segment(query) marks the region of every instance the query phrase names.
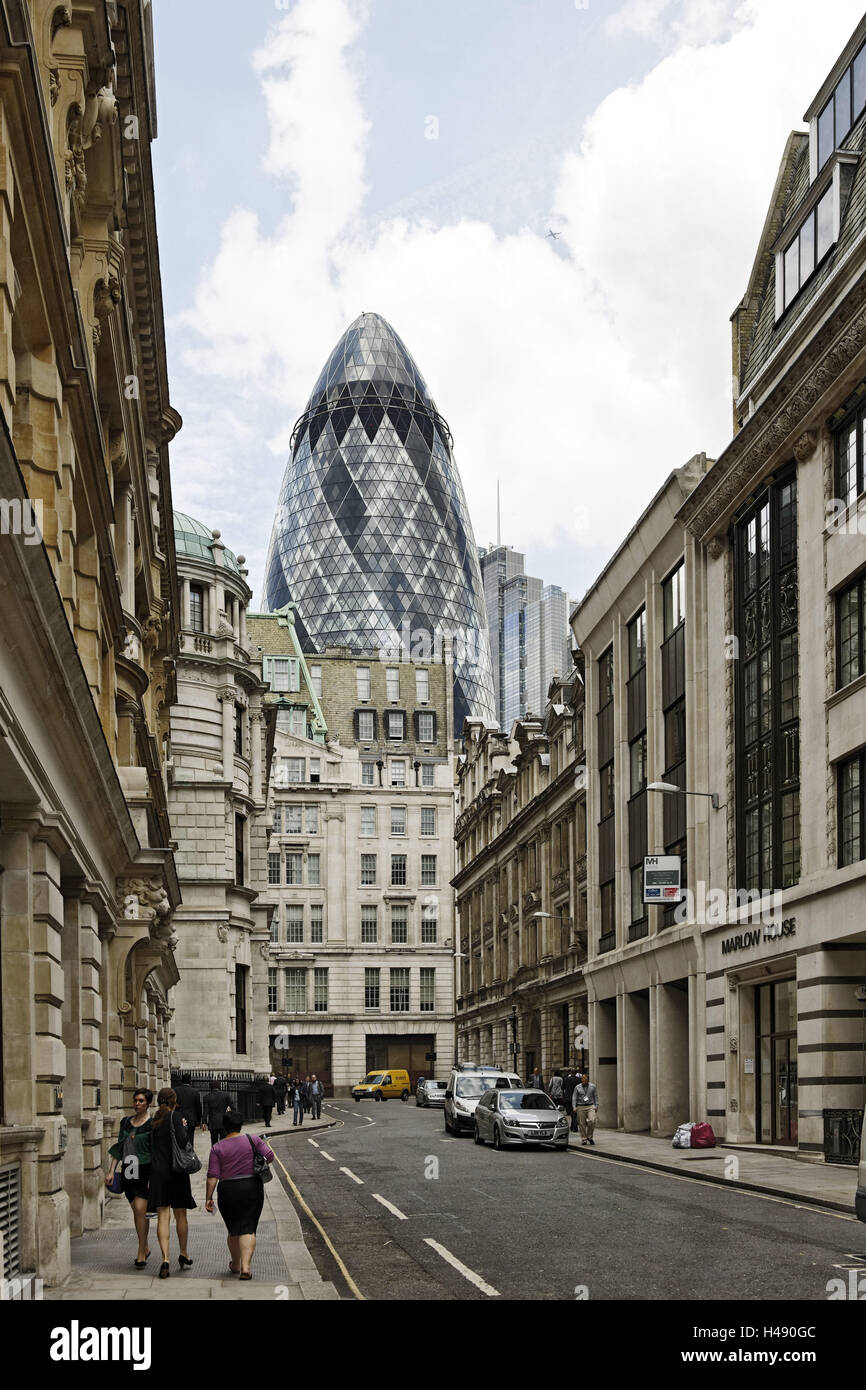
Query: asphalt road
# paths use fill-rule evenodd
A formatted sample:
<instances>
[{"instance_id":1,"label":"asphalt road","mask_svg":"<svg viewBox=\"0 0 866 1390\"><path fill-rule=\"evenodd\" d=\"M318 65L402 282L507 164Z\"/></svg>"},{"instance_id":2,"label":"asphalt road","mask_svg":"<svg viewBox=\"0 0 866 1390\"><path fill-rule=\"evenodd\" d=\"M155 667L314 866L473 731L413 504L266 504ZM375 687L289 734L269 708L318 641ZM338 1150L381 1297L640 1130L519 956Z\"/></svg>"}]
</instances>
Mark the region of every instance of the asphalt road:
<instances>
[{"instance_id":1,"label":"asphalt road","mask_svg":"<svg viewBox=\"0 0 866 1390\"><path fill-rule=\"evenodd\" d=\"M866 1227L857 1221L775 1199L637 1168L582 1151L516 1150L500 1152L475 1146L468 1135L455 1140L444 1132L442 1110L415 1108L414 1101L380 1104L333 1101L322 1110L341 1122L339 1127L310 1136L296 1135L271 1141L308 1208L317 1219L356 1285L367 1299L456 1300L526 1299L695 1300L827 1300L827 1283L854 1266L866 1282ZM333 1280L346 1298L354 1295L331 1251L289 1188L301 1216L305 1237L323 1276Z\"/></svg>"}]
</instances>

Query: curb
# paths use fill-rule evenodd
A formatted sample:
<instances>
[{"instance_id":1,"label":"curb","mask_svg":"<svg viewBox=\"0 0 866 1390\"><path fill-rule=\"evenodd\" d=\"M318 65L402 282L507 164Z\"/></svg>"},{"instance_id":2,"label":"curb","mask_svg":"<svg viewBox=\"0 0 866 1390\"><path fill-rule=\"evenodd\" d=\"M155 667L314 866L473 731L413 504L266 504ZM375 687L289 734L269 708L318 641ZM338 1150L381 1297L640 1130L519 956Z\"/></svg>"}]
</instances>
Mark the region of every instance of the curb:
<instances>
[{"instance_id":1,"label":"curb","mask_svg":"<svg viewBox=\"0 0 866 1390\"><path fill-rule=\"evenodd\" d=\"M261 1131L259 1137L270 1139L302 1132L305 1127L300 1125L298 1126L291 1126L283 1130L269 1129ZM315 1128L311 1127L307 1128L306 1133L315 1133L324 1131L337 1126L340 1122L336 1120L330 1120L326 1122L316 1122ZM250 1129L256 1129L257 1133L257 1126L250 1125Z\"/></svg>"},{"instance_id":2,"label":"curb","mask_svg":"<svg viewBox=\"0 0 866 1390\"><path fill-rule=\"evenodd\" d=\"M727 1188L734 1188L748 1192L754 1192L797 1202L820 1209L836 1211L854 1217L854 1207L830 1200L741 1180L728 1179L704 1172L675 1169L669 1165L643 1158L629 1156L609 1151L596 1150L586 1157L603 1157L669 1174L685 1177L698 1182L703 1182ZM570 1149L577 1149L577 1145L569 1145Z\"/></svg>"}]
</instances>

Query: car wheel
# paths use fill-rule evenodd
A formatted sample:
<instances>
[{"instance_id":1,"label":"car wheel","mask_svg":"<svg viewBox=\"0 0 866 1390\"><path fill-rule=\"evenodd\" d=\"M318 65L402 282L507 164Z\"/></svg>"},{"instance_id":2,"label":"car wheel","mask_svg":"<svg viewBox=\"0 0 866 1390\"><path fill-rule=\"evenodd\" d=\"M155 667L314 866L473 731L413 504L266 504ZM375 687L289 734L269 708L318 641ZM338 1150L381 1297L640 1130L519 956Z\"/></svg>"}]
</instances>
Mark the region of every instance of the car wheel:
<instances>
[{"instance_id":1,"label":"car wheel","mask_svg":"<svg viewBox=\"0 0 866 1390\"><path fill-rule=\"evenodd\" d=\"M475 1122L473 1138L476 1145L483 1146L485 1142L480 1133L477 1122Z\"/></svg>"},{"instance_id":2,"label":"car wheel","mask_svg":"<svg viewBox=\"0 0 866 1390\"><path fill-rule=\"evenodd\" d=\"M381 1092L377 1092L373 1095L376 1102L381 1102L382 1098Z\"/></svg>"},{"instance_id":3,"label":"car wheel","mask_svg":"<svg viewBox=\"0 0 866 1390\"><path fill-rule=\"evenodd\" d=\"M401 1101L404 1103L408 1102L409 1096L409 1090L403 1090L401 1097Z\"/></svg>"},{"instance_id":4,"label":"car wheel","mask_svg":"<svg viewBox=\"0 0 866 1390\"><path fill-rule=\"evenodd\" d=\"M494 1125L493 1140L493 1146L496 1151L501 1151L503 1146L501 1140L500 1130L498 1125Z\"/></svg>"},{"instance_id":5,"label":"car wheel","mask_svg":"<svg viewBox=\"0 0 866 1390\"><path fill-rule=\"evenodd\" d=\"M446 1133L451 1133L451 1127L448 1120L447 1109L443 1114L444 1122L444 1126Z\"/></svg>"},{"instance_id":6,"label":"car wheel","mask_svg":"<svg viewBox=\"0 0 866 1390\"><path fill-rule=\"evenodd\" d=\"M359 1096L355 1096L354 1099L356 1103L360 1103L361 1097Z\"/></svg>"}]
</instances>

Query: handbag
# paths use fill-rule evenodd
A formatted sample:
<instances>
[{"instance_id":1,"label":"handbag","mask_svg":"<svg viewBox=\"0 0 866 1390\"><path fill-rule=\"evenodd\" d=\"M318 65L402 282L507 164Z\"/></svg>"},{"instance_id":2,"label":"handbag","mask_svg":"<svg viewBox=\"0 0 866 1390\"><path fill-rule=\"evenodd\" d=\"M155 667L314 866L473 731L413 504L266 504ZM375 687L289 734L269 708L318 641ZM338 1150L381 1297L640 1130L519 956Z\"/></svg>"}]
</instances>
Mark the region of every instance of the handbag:
<instances>
[{"instance_id":1,"label":"handbag","mask_svg":"<svg viewBox=\"0 0 866 1390\"><path fill-rule=\"evenodd\" d=\"M122 1177L121 1167L117 1167L111 1180L106 1189L110 1194L119 1195L123 1192Z\"/></svg>"},{"instance_id":2,"label":"handbag","mask_svg":"<svg viewBox=\"0 0 866 1390\"><path fill-rule=\"evenodd\" d=\"M264 1182L270 1182L273 1177L268 1160L260 1152L252 1142L252 1138L248 1135L247 1137L253 1152L253 1175L258 1177Z\"/></svg>"},{"instance_id":3,"label":"handbag","mask_svg":"<svg viewBox=\"0 0 866 1390\"><path fill-rule=\"evenodd\" d=\"M203 1165L195 1152L190 1138L182 1147L176 1135L174 1124L174 1112L170 1112L169 1119L172 1153L172 1168L174 1172L188 1175L199 1171Z\"/></svg>"}]
</instances>

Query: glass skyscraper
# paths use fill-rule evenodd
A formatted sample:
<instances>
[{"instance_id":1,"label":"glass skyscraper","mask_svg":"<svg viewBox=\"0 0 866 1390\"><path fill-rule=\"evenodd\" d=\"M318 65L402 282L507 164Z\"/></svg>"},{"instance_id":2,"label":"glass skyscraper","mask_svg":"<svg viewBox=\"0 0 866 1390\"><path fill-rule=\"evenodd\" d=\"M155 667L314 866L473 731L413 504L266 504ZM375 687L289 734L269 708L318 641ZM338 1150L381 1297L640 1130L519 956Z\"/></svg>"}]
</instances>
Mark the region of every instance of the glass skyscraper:
<instances>
[{"instance_id":1,"label":"glass skyscraper","mask_svg":"<svg viewBox=\"0 0 866 1390\"><path fill-rule=\"evenodd\" d=\"M544 712L549 685L555 676L567 676L572 668L569 596L562 589L525 573L525 555L509 547L500 544L479 550L490 637L498 723L503 730L509 730L513 721L530 712L539 715Z\"/></svg>"},{"instance_id":2,"label":"glass skyscraper","mask_svg":"<svg viewBox=\"0 0 866 1390\"><path fill-rule=\"evenodd\" d=\"M269 612L294 602L301 641L313 651L339 645L425 660L445 638L454 640L455 731L468 713L495 720L495 704L485 605L476 546L446 422L439 414L420 371L399 336L381 316L367 312L352 323L331 353L294 431L266 565L264 603Z\"/></svg>"}]
</instances>

